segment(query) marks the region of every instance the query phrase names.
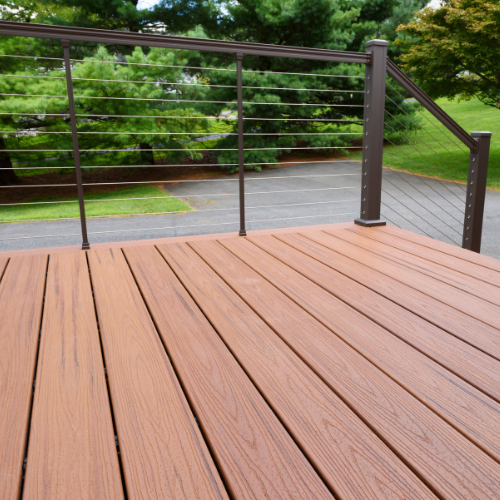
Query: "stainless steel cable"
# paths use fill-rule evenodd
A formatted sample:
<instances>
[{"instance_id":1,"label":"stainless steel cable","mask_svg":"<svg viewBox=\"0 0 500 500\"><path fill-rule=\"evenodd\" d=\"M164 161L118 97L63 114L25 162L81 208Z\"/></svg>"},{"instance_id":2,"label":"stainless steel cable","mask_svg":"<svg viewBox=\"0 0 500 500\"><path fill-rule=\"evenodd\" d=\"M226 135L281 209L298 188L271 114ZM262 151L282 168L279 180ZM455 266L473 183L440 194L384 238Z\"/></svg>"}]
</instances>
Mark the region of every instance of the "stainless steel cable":
<instances>
[{"instance_id":1,"label":"stainless steel cable","mask_svg":"<svg viewBox=\"0 0 500 500\"><path fill-rule=\"evenodd\" d=\"M335 149L359 149L359 146L325 146L303 147L288 147L273 148L245 148L245 151L272 150L312 150ZM238 148L206 148L184 149L154 148L153 151L202 151L238 151ZM129 148L131 149L80 149L79 152L106 152L110 153L119 152L150 151L153 149ZM56 149L58 150L44 149L31 150L25 149L4 149L3 152L18 152L22 153L43 152L53 152L57 151L62 152L72 152L74 149Z\"/></svg>"},{"instance_id":2,"label":"stainless steel cable","mask_svg":"<svg viewBox=\"0 0 500 500\"><path fill-rule=\"evenodd\" d=\"M455 232L460 236L461 236L459 232L440 218L430 210L419 202L406 192L404 191L398 186L385 177L384 180L388 182L394 187L409 198L414 202L416 203L425 210L432 216L439 220L442 223ZM459 224L461 223L458 220L454 218ZM436 204L437 207L443 209L440 207Z\"/></svg>"},{"instance_id":3,"label":"stainless steel cable","mask_svg":"<svg viewBox=\"0 0 500 500\"><path fill-rule=\"evenodd\" d=\"M464 202L457 195L447 188L445 184L443 184L442 180L432 175L427 169L424 164L418 162L417 164L423 167L423 168L428 175L445 187L451 192L462 202ZM449 178L449 182L451 182L458 187L465 193L466 191L463 186L459 184L455 181ZM426 157L420 152L412 144L407 141L407 143L420 153L424 160L424 161L428 161ZM401 136L393 127L388 124L384 122L384 124L393 130L399 136L405 140L404 136ZM398 146L384 136L384 139L391 143L394 147L398 148ZM439 172L443 173L439 168L429 161L429 163L435 167Z\"/></svg>"},{"instance_id":4,"label":"stainless steel cable","mask_svg":"<svg viewBox=\"0 0 500 500\"><path fill-rule=\"evenodd\" d=\"M430 238L434 239L434 238L423 230L418 226L411 221L400 214L394 209L383 202L380 203L392 211L397 215L402 218L413 226L418 230L420 231Z\"/></svg>"},{"instance_id":5,"label":"stainless steel cable","mask_svg":"<svg viewBox=\"0 0 500 500\"><path fill-rule=\"evenodd\" d=\"M180 179L178 180L165 180L143 181L106 182L92 183L82 183L83 186L117 185L140 184L177 183L189 183L212 182L239 182L239 179L197 179L193 180L189 179ZM247 177L245 181L266 180L287 179L298 178L321 177L333 177L356 176L362 175L359 173L354 173L352 174L314 174L299 176L287 176L257 177ZM31 188L54 187L67 187L78 186L75 182L74 184L54 184L32 185L12 185L0 186L0 189L5 188Z\"/></svg>"},{"instance_id":6,"label":"stainless steel cable","mask_svg":"<svg viewBox=\"0 0 500 500\"><path fill-rule=\"evenodd\" d=\"M391 223L392 224L399 228L401 228L400 226L386 216L385 214L381 213L381 217L385 219Z\"/></svg>"},{"instance_id":7,"label":"stainless steel cable","mask_svg":"<svg viewBox=\"0 0 500 500\"><path fill-rule=\"evenodd\" d=\"M195 69L232 72L237 72L233 69L217 68L201 67L191 66L169 65L162 65L150 63L137 63L122 61L100 61L90 60L70 59L71 62L103 64L127 65L156 67L167 68Z\"/></svg>"},{"instance_id":8,"label":"stainless steel cable","mask_svg":"<svg viewBox=\"0 0 500 500\"><path fill-rule=\"evenodd\" d=\"M383 192L392 198L399 203L408 210L418 217L427 224L434 228L434 229L440 233L455 244L457 244L454 240L441 231L428 221L421 216L406 205L400 200L397 199L389 193L383 189L382 190Z\"/></svg>"},{"instance_id":9,"label":"stainless steel cable","mask_svg":"<svg viewBox=\"0 0 500 500\"><path fill-rule=\"evenodd\" d=\"M423 144L435 154L439 156L448 166L461 176L463 176L463 173L456 169L452 164L447 161L443 155L433 149L430 144L421 139L421 143ZM406 127L403 123L390 113L389 111L385 110L388 115L395 120L406 130L411 133L413 132ZM399 132L395 132L401 137L404 138ZM453 182L453 178L452 180L448 175L448 179ZM416 133L414 138L417 138ZM467 168L467 165L464 161L464 163ZM452 157L456 158L453 154ZM448 152L450 151L445 148Z\"/></svg>"},{"instance_id":10,"label":"stainless steel cable","mask_svg":"<svg viewBox=\"0 0 500 500\"><path fill-rule=\"evenodd\" d=\"M429 173L432 178L438 182L448 191L460 201L460 203L465 204L465 201L463 200L447 186L443 183L441 179L437 178ZM415 160L396 145L391 141L389 139L385 138L390 144L403 153L407 157L411 159L409 160L415 161ZM434 191L438 194L452 206L457 210L461 211L461 209L453 204L446 198L436 191ZM423 167L424 171L428 172L424 165ZM422 166L422 163L416 162L418 165ZM388 155L392 156L389 152ZM434 166L430 161L429 163ZM402 163L399 164L403 165Z\"/></svg>"},{"instance_id":11,"label":"stainless steel cable","mask_svg":"<svg viewBox=\"0 0 500 500\"><path fill-rule=\"evenodd\" d=\"M122 61L99 61L89 60L71 59L72 62L94 63L103 64L128 65L147 66L169 68L195 69L219 71L236 72L236 69L217 68L207 67L186 66L174 65L160 65L149 63L134 63ZM267 71L243 70L243 73L250 73L259 76L263 74L276 74L289 75L304 76L327 77L346 78L365 79L365 76L353 75L317 74L310 74L286 72ZM10 57L16 57L15 55Z\"/></svg>"},{"instance_id":12,"label":"stainless steel cable","mask_svg":"<svg viewBox=\"0 0 500 500\"><path fill-rule=\"evenodd\" d=\"M0 57L22 58L24 58L38 60L53 60L64 61L64 58L58 58L48 57L36 56L16 55L14 55L0 54Z\"/></svg>"},{"instance_id":13,"label":"stainless steel cable","mask_svg":"<svg viewBox=\"0 0 500 500\"><path fill-rule=\"evenodd\" d=\"M174 226L151 228L129 229L120 230L88 232L89 235L94 234L105 234L127 232L149 231L154 230L176 229L196 227L207 227L216 226L235 225L239 224L239 221L235 222L220 223L208 224L200 224L192 225ZM350 215L354 215L357 213L345 213L343 214L329 214L310 216L301 217L283 218L273 219L255 220L247 221L247 223L266 222L270 222L310 218L325 217L337 217ZM81 236L81 234L58 234L54 235L49 235L25 237L7 238L0 239L0 241L7 241L53 237Z\"/></svg>"},{"instance_id":14,"label":"stainless steel cable","mask_svg":"<svg viewBox=\"0 0 500 500\"><path fill-rule=\"evenodd\" d=\"M464 160L459 158L451 151L440 141L434 136L425 128L421 129L433 140L434 140L443 148L458 162L462 164L468 168L468 164ZM410 120L418 126L418 124L415 119L396 103L390 97L386 95L387 98L391 101L404 113L408 116ZM460 176L462 173L455 169L455 170ZM464 154L470 154L468 152ZM438 129L439 133L441 131ZM428 144L423 141L423 143ZM402 126L407 128L404 125Z\"/></svg>"},{"instance_id":15,"label":"stainless steel cable","mask_svg":"<svg viewBox=\"0 0 500 500\"><path fill-rule=\"evenodd\" d=\"M246 192L245 195L257 195L283 193L299 193L317 191L324 191L350 189L359 189L359 186L354 186L348 187L328 188L324 188L300 190L286 190L262 192ZM64 203L78 203L78 200L61 200L59 201L37 202L14 203L6 204L0 204L0 206L13 206L38 205ZM144 197L136 198L114 199L85 200L86 203L93 202L106 202L121 201L138 200L161 199L172 199L173 196L162 196L160 197ZM191 198L204 197L239 196L239 194L225 193L208 193L206 194L181 194L174 196L177 198Z\"/></svg>"},{"instance_id":16,"label":"stainless steel cable","mask_svg":"<svg viewBox=\"0 0 500 500\"><path fill-rule=\"evenodd\" d=\"M398 177L412 187L419 193L435 205L441 210L443 211L461 225L463 223L447 211L447 210L440 206L424 193L417 188L416 186L400 175L398 171L390 167L385 166L383 167L390 170L395 173ZM420 177L418 177L419 180L429 187L435 192L447 201L449 201L441 195L436 191ZM463 214L466 212L462 212L459 208L451 205Z\"/></svg>"},{"instance_id":17,"label":"stainless steel cable","mask_svg":"<svg viewBox=\"0 0 500 500\"><path fill-rule=\"evenodd\" d=\"M101 132L93 131L78 131L79 134L110 135L203 135L220 135L225 137L228 136L238 136L238 133L196 132L109 132L105 131ZM322 136L326 135L330 136L351 135L363 135L363 132L344 132L340 133L334 132L328 132L324 133L320 132L314 133L272 133L258 132L256 133L244 133L243 136ZM22 131L0 131L0 134L16 134L30 136L27 134L71 134L71 131L40 131L24 130ZM214 140L218 138L208 139L206 140Z\"/></svg>"},{"instance_id":18,"label":"stainless steel cable","mask_svg":"<svg viewBox=\"0 0 500 500\"><path fill-rule=\"evenodd\" d=\"M179 99L142 98L123 97L101 96L79 96L75 95L74 99L86 99L109 100L147 101L185 103L199 103L222 104L236 104L232 101L219 101L201 100ZM242 104L247 105L267 105L290 106L304 106L327 107L343 107L341 108L350 107L363 108L365 105L341 104L321 104L301 103L255 102L244 101ZM0 95L7 96L25 97L62 98L67 98L67 96L55 95L20 94L16 94L0 93Z\"/></svg>"},{"instance_id":19,"label":"stainless steel cable","mask_svg":"<svg viewBox=\"0 0 500 500\"><path fill-rule=\"evenodd\" d=\"M436 123L431 120L423 113L418 109L417 110L420 114L439 131L447 138L466 154L469 154L469 152L462 149L461 141L455 143L455 139L453 133L451 137L439 129ZM405 98L399 91L388 82L387 81L387 85L397 93L400 97ZM401 109L403 109L398 105L388 96L386 96L397 106ZM409 116L413 119L407 112L403 110L403 112ZM445 146L440 143L443 147ZM437 139L435 139L438 143Z\"/></svg>"},{"instance_id":20,"label":"stainless steel cable","mask_svg":"<svg viewBox=\"0 0 500 500\"><path fill-rule=\"evenodd\" d=\"M237 117L194 116L179 116L149 115L126 115L104 114L79 114L78 112L77 117L106 118L140 118L163 119L204 119L237 120ZM314 118L310 119L304 118L244 118L244 120L271 121L280 121L287 122L291 121L310 122L334 122L357 123L362 123L362 119L328 119ZM34 116L51 116L64 118L67 116L62 113L55 114L39 113L0 113L0 115Z\"/></svg>"},{"instance_id":21,"label":"stainless steel cable","mask_svg":"<svg viewBox=\"0 0 500 500\"><path fill-rule=\"evenodd\" d=\"M55 76L41 75L16 75L0 74L0 77L19 78L31 78L52 79L63 79L64 81L65 77L63 76L59 77Z\"/></svg>"},{"instance_id":22,"label":"stainless steel cable","mask_svg":"<svg viewBox=\"0 0 500 500\"><path fill-rule=\"evenodd\" d=\"M218 164L210 163L208 164L199 164L195 165L185 164L161 165L162 164L150 165L113 165L91 166L82 165L82 169L113 168L192 168L216 167L227 166L238 166L238 163L224 164ZM320 160L300 161L294 162L290 161L278 162L264 162L246 163L243 165L250 166L268 165L279 166L285 166L297 164L324 163L330 163L338 161L353 163L360 163L360 160L338 159L329 159L327 160ZM13 169L26 170L42 170L55 169L59 170L66 169L74 169L76 166L40 167L19 167L17 166ZM0 170L12 170L9 166L8 168L0 168Z\"/></svg>"},{"instance_id":23,"label":"stainless steel cable","mask_svg":"<svg viewBox=\"0 0 500 500\"><path fill-rule=\"evenodd\" d=\"M164 85L191 86L225 88L236 88L236 85L203 84L195 83L167 82L160 81L132 80L110 79L86 78L74 77L71 81L89 81L113 83L130 83L141 84ZM356 90L330 89L293 88L283 87L273 87L251 86L242 86L243 89L256 89L279 90L307 91L314 92L352 93L364 93L364 91ZM12 75L2 74L3 77L24 78L66 79L65 77L38 75Z\"/></svg>"},{"instance_id":24,"label":"stainless steel cable","mask_svg":"<svg viewBox=\"0 0 500 500\"><path fill-rule=\"evenodd\" d=\"M240 211L239 206L234 208L218 209L210 209L182 211L183 210L164 212L150 212L134 214L112 214L93 216L87 216L86 219L116 218L157 215L164 215L184 213L200 213L213 212ZM340 200L336 200L321 202L302 203L294 204L290 204L268 205L262 206L244 207L247 209L278 208L311 205L319 205L335 203L356 202L359 200L358 199ZM11 220L4 220L0 222L4 224L10 223L31 222L39 222L65 220L79 220L79 217L69 217L65 218L59 217L61 218L45 219L33 219Z\"/></svg>"}]
</instances>

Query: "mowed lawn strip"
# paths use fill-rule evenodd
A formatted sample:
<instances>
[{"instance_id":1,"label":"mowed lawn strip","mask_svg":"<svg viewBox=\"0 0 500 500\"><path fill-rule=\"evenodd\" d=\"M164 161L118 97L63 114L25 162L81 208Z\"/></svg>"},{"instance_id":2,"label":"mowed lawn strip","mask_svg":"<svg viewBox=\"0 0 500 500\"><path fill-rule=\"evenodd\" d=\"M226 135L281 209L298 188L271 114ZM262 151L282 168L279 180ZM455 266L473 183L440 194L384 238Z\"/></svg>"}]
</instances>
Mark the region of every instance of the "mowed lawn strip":
<instances>
[{"instance_id":1,"label":"mowed lawn strip","mask_svg":"<svg viewBox=\"0 0 500 500\"><path fill-rule=\"evenodd\" d=\"M138 185L131 187L123 188L101 193L85 194L85 209L87 217L100 216L122 216L140 214L172 212L184 212L193 210L188 204L165 193L159 186ZM79 212L78 197L60 198L54 197L34 198L21 203L41 203L43 204L5 206L0 206L0 222L38 220L42 219L79 218ZM73 201L76 203L46 203L42 202ZM108 201L117 199L121 201ZM144 199L150 197L154 199Z\"/></svg>"}]
</instances>

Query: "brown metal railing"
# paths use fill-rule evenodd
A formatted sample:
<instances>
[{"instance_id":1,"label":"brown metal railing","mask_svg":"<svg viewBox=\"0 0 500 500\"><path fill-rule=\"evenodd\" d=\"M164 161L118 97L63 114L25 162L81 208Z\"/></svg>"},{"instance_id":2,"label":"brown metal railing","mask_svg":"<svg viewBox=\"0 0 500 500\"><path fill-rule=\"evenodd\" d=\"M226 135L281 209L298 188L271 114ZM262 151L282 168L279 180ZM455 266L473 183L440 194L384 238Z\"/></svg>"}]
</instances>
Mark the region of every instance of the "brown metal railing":
<instances>
[{"instance_id":1,"label":"brown metal railing","mask_svg":"<svg viewBox=\"0 0 500 500\"><path fill-rule=\"evenodd\" d=\"M245 148L244 137L250 135L267 135L259 132L244 133L244 120L280 120L280 118L253 118L244 116L244 105L278 105L338 107L363 107L363 153L361 173L361 208L356 223L366 226L385 225L385 220L381 217L383 157L385 114L386 80L387 74L412 96L454 135L470 152L463 231L462 246L476 252L480 250L490 139L490 132L476 132L468 134L387 58L387 41L373 40L366 44L367 53L357 53L298 47L273 46L261 44L101 30L0 21L0 35L57 39L62 43L64 58L46 58L64 61L65 76L49 78L66 79L67 96L46 96L68 98L71 132L73 143L74 167L76 178L83 248L89 248L88 234L101 234L101 231L88 233L85 203L83 187L90 184L82 181L80 152L87 153L93 150L80 149L78 134L91 132L78 132L77 118L92 117L125 117L129 115L109 115L77 114L75 110L75 99L104 99L92 96L73 96L73 80L71 70L71 63L85 60L71 60L70 55L70 42L80 41L97 43L169 48L235 54L236 70L220 68L192 68L219 71L231 71L236 73L236 85L218 85L165 82L170 85L235 88L237 95L237 117L223 118L237 120L238 134L238 164L224 164L237 166L239 170L237 195L227 193L213 196L238 196L239 207L213 210L239 211L239 235L246 235L247 221L244 196L264 194L258 191L245 193L245 165L255 165L255 163L245 163L244 153L252 150L299 149L305 148ZM307 59L321 61L365 64L364 105L350 104L267 103L243 101L243 89L259 87L243 85L243 59L245 55ZM290 121L339 122L359 122L359 120L312 118L297 119L291 117ZM297 88L283 90L358 93L363 91ZM178 100L117 97L107 97L105 99L174 102ZM201 119L204 117L157 116L145 115L144 118L159 119ZM193 100L188 102L225 104L223 101ZM191 151L187 149L162 148L157 151ZM322 146L321 149L346 149L346 146ZM299 190L279 190L263 193L304 192ZM328 187L316 191L355 188L347 186L342 188ZM10 75L14 77L36 78L36 75ZM318 76L346 77L344 75L311 75ZM115 148L103 151L128 151ZM248 209L267 207L258 204ZM137 167L150 168L155 165L140 165ZM108 134L119 134L125 132L104 132ZM107 79L88 79L103 82ZM18 97L31 97L20 93ZM183 134L166 132L167 135ZM229 222L216 225L236 224ZM137 81L146 84L155 82ZM282 88L262 87L277 90ZM122 64L142 64L125 62ZM281 72L285 74L304 74Z\"/></svg>"}]
</instances>

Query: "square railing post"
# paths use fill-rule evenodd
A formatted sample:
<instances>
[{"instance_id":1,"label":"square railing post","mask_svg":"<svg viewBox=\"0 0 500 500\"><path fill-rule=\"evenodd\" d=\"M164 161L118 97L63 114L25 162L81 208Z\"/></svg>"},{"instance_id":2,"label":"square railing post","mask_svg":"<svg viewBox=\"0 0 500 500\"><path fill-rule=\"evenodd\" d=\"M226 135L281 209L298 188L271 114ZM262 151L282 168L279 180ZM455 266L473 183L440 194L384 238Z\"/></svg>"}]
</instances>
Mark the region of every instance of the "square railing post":
<instances>
[{"instance_id":1,"label":"square railing post","mask_svg":"<svg viewBox=\"0 0 500 500\"><path fill-rule=\"evenodd\" d=\"M245 167L244 162L244 138L243 115L243 97L242 74L242 62L243 54L237 52L236 56L237 66L237 96L238 118L238 139L239 171L239 201L240 225L239 236L246 236L245 213L245 199L244 176L244 171Z\"/></svg>"},{"instance_id":2,"label":"square railing post","mask_svg":"<svg viewBox=\"0 0 500 500\"><path fill-rule=\"evenodd\" d=\"M491 132L472 132L472 136L477 142L477 146L476 150L470 153L465 212L462 247L480 254L485 199L489 154L491 138Z\"/></svg>"},{"instance_id":3,"label":"square railing post","mask_svg":"<svg viewBox=\"0 0 500 500\"><path fill-rule=\"evenodd\" d=\"M63 48L67 90L73 145L77 190L79 205L80 217L82 236L82 249L89 249L90 247L88 239L86 223L84 199L79 148L77 126L71 72L69 48L71 43L67 40L61 40Z\"/></svg>"},{"instance_id":4,"label":"square railing post","mask_svg":"<svg viewBox=\"0 0 500 500\"><path fill-rule=\"evenodd\" d=\"M384 40L371 40L366 43L366 51L371 54L371 64L366 64L365 75L365 85L363 145L361 191L361 204L360 217L354 221L357 224L368 227L385 225L385 221L381 220L380 212L381 208L382 172L384 129L385 97L387 52L388 42Z\"/></svg>"}]
</instances>

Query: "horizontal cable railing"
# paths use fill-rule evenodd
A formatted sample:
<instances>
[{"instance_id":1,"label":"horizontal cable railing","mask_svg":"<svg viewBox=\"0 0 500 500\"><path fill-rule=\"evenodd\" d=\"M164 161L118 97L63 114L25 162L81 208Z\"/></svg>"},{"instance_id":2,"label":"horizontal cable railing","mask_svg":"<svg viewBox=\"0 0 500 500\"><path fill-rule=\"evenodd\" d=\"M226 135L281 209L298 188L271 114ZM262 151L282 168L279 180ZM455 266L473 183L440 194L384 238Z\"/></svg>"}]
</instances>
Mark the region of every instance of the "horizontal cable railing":
<instances>
[{"instance_id":1,"label":"horizontal cable railing","mask_svg":"<svg viewBox=\"0 0 500 500\"><path fill-rule=\"evenodd\" d=\"M479 140L470 136L438 107L386 57L387 42L369 41L366 54L141 34L0 22L0 34L61 39L60 57L57 49L46 55L0 54L5 65L0 96L0 179L12 179L0 184L0 222L5 241L51 238L75 239L75 225L80 221L84 249L89 247L88 236L150 232L160 235L205 232L207 228L238 228L240 236L248 229L287 226L297 221L320 224L350 220L362 203L357 223L369 226L385 224L380 215L393 224L477 250L481 188L471 188L472 162L485 163ZM258 68L258 60L283 57L297 61L286 71ZM147 54L121 55L117 58L105 49L108 44L151 48ZM71 58L71 41L86 41L88 57ZM30 226L20 222L44 222L47 234L23 235ZM224 67L215 67L216 54L226 54ZM200 52L190 61L185 52L192 49ZM358 198L345 196L353 190L361 190ZM407 101L414 97L426 110ZM58 235L52 228L68 228ZM246 197L256 201L245 207ZM182 59L175 54L182 48Z\"/></svg>"}]
</instances>

